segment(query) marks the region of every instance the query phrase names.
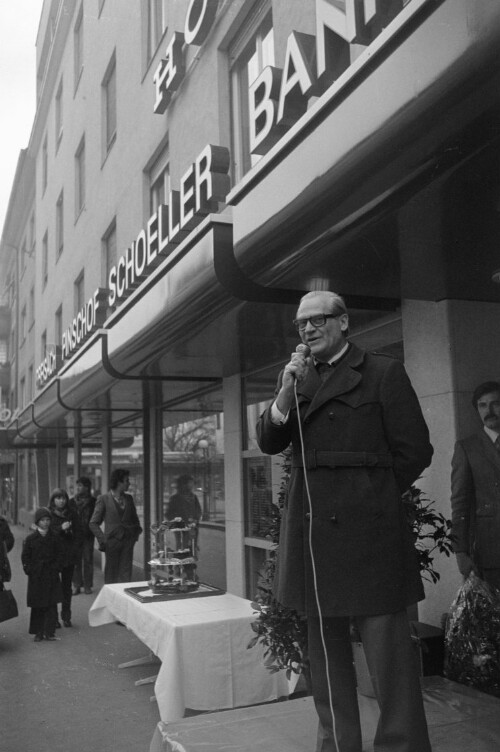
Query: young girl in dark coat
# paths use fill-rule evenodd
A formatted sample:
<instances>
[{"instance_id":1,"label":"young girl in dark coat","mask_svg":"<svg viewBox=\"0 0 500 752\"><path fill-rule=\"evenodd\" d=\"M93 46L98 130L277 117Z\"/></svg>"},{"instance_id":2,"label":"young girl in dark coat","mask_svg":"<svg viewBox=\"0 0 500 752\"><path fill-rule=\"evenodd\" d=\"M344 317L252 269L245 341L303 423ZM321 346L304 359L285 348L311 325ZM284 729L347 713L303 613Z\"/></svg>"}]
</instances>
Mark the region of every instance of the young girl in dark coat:
<instances>
[{"instance_id":1,"label":"young girl in dark coat","mask_svg":"<svg viewBox=\"0 0 500 752\"><path fill-rule=\"evenodd\" d=\"M67 493L64 489L56 488L52 493L48 504L52 515L52 529L59 539L61 548L61 560L60 567L62 594L61 619L65 627L71 627L71 611L72 583L74 568L78 558L81 541L81 530L76 509L69 504L69 498Z\"/></svg>"},{"instance_id":2,"label":"young girl in dark coat","mask_svg":"<svg viewBox=\"0 0 500 752\"><path fill-rule=\"evenodd\" d=\"M49 508L43 507L36 510L34 519L35 528L24 541L21 557L23 568L28 577L27 604L31 609L29 633L35 635L35 641L48 640L56 640L55 633L57 618L57 605L61 600L62 595L59 576L60 560L60 550L59 539L50 528L51 522L51 514Z\"/></svg>"}]
</instances>

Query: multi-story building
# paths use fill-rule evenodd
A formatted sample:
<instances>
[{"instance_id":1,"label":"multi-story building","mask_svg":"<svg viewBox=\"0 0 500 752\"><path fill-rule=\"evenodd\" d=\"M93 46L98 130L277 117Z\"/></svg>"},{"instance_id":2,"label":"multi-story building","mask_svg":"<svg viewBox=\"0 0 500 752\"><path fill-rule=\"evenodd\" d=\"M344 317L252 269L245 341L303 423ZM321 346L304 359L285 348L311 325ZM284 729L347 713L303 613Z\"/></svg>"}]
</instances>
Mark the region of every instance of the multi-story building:
<instances>
[{"instance_id":1,"label":"multi-story building","mask_svg":"<svg viewBox=\"0 0 500 752\"><path fill-rule=\"evenodd\" d=\"M267 552L266 515L280 483L280 458L263 457L255 444L254 421L273 393L277 372L297 343L292 321L299 295L310 288L329 288L344 294L351 311L351 339L403 359L420 398L435 449L434 463L418 483L449 517L449 469L454 440L475 425L469 395L477 382L498 376L500 361L490 339L499 322L498 256L500 176L497 44L500 38L500 6L491 0L246 0L46 0L37 39L37 109L30 140L14 184L0 249L15 289L11 299L10 394L4 440L17 454L17 518L24 522L57 484L71 487L77 474L91 474L95 488L106 488L112 466L128 465L145 530L135 563L142 569L150 551L149 525L161 518L178 473L193 473L204 510L200 570L202 577L237 594L253 596L257 571ZM420 617L437 625L459 582L453 561L443 560L439 584L431 586Z\"/></svg>"}]
</instances>

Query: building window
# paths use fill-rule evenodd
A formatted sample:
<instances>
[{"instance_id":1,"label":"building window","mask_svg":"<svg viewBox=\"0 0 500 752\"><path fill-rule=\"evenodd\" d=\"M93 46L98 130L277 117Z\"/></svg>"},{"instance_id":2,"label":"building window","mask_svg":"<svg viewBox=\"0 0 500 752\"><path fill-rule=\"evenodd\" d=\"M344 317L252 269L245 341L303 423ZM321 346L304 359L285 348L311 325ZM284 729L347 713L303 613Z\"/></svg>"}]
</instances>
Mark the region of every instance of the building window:
<instances>
[{"instance_id":1,"label":"building window","mask_svg":"<svg viewBox=\"0 0 500 752\"><path fill-rule=\"evenodd\" d=\"M6 340L2 339L0 341L0 365L4 365L7 363L8 359L8 345Z\"/></svg>"},{"instance_id":2,"label":"building window","mask_svg":"<svg viewBox=\"0 0 500 752\"><path fill-rule=\"evenodd\" d=\"M34 397L34 369L33 365L30 365L28 371L28 378L27 387L28 391L27 394L28 402L32 401Z\"/></svg>"},{"instance_id":3,"label":"building window","mask_svg":"<svg viewBox=\"0 0 500 752\"><path fill-rule=\"evenodd\" d=\"M59 348L61 347L62 341L63 328L62 317L62 303L58 308L55 314L55 338L56 352L59 352Z\"/></svg>"},{"instance_id":4,"label":"building window","mask_svg":"<svg viewBox=\"0 0 500 752\"><path fill-rule=\"evenodd\" d=\"M26 242L26 238L24 238L22 242L21 251L21 272L25 271L26 265L27 251Z\"/></svg>"},{"instance_id":5,"label":"building window","mask_svg":"<svg viewBox=\"0 0 500 752\"><path fill-rule=\"evenodd\" d=\"M44 192L47 186L48 178L48 146L47 135L43 141L42 152L42 192Z\"/></svg>"},{"instance_id":6,"label":"building window","mask_svg":"<svg viewBox=\"0 0 500 752\"><path fill-rule=\"evenodd\" d=\"M20 341L22 345L26 337L26 330L27 332L26 322L27 316L26 305L24 305L21 311L20 322Z\"/></svg>"},{"instance_id":7,"label":"building window","mask_svg":"<svg viewBox=\"0 0 500 752\"><path fill-rule=\"evenodd\" d=\"M85 281L84 271L82 270L79 276L75 281L74 286L74 315L76 316L78 313L83 308L84 304L84 279Z\"/></svg>"},{"instance_id":8,"label":"building window","mask_svg":"<svg viewBox=\"0 0 500 752\"><path fill-rule=\"evenodd\" d=\"M105 158L116 139L117 123L117 100L116 77L116 60L114 52L102 83L103 101L103 128L104 150L104 158Z\"/></svg>"},{"instance_id":9,"label":"building window","mask_svg":"<svg viewBox=\"0 0 500 752\"><path fill-rule=\"evenodd\" d=\"M271 66L275 65L274 42L274 34L272 24L272 15L268 2L258 4L256 11L251 18L245 21L244 29L233 42L230 48L229 53L231 72L232 128L234 163L234 180L238 181L261 157L250 153L249 96L249 87L266 66Z\"/></svg>"},{"instance_id":10,"label":"building window","mask_svg":"<svg viewBox=\"0 0 500 752\"><path fill-rule=\"evenodd\" d=\"M25 406L26 402L26 386L25 377L20 378L19 393L19 407L23 408Z\"/></svg>"},{"instance_id":11,"label":"building window","mask_svg":"<svg viewBox=\"0 0 500 752\"><path fill-rule=\"evenodd\" d=\"M35 225L35 215L33 212L30 217L29 224L29 234L30 250L32 254L35 247L36 242Z\"/></svg>"},{"instance_id":12,"label":"building window","mask_svg":"<svg viewBox=\"0 0 500 752\"><path fill-rule=\"evenodd\" d=\"M83 70L83 43L84 45L83 36L83 4L82 2L77 18L74 29L74 87L76 92Z\"/></svg>"},{"instance_id":13,"label":"building window","mask_svg":"<svg viewBox=\"0 0 500 752\"><path fill-rule=\"evenodd\" d=\"M46 356L47 348L47 334L45 329L41 336L41 353L40 362L44 360Z\"/></svg>"},{"instance_id":14,"label":"building window","mask_svg":"<svg viewBox=\"0 0 500 752\"><path fill-rule=\"evenodd\" d=\"M166 0L147 0L147 64L151 61L167 28L167 4Z\"/></svg>"},{"instance_id":15,"label":"building window","mask_svg":"<svg viewBox=\"0 0 500 752\"><path fill-rule=\"evenodd\" d=\"M168 203L169 181L169 156L168 147L166 147L155 160L148 172L149 176L149 216L152 216L160 204Z\"/></svg>"},{"instance_id":16,"label":"building window","mask_svg":"<svg viewBox=\"0 0 500 752\"><path fill-rule=\"evenodd\" d=\"M64 242L64 195L62 190L57 200L56 209L56 246L57 257L58 259L63 250Z\"/></svg>"},{"instance_id":17,"label":"building window","mask_svg":"<svg viewBox=\"0 0 500 752\"><path fill-rule=\"evenodd\" d=\"M106 231L102 239L102 283L105 288L108 288L108 282L111 269L117 261L117 244L116 217Z\"/></svg>"},{"instance_id":18,"label":"building window","mask_svg":"<svg viewBox=\"0 0 500 752\"><path fill-rule=\"evenodd\" d=\"M35 320L35 290L33 285L30 290L29 301L29 325L30 329L34 324Z\"/></svg>"},{"instance_id":19,"label":"building window","mask_svg":"<svg viewBox=\"0 0 500 752\"><path fill-rule=\"evenodd\" d=\"M61 78L56 95L55 102L55 136L56 150L59 145L63 134L63 82Z\"/></svg>"},{"instance_id":20,"label":"building window","mask_svg":"<svg viewBox=\"0 0 500 752\"><path fill-rule=\"evenodd\" d=\"M78 147L75 157L75 217L78 218L85 205L86 174L85 167L85 137L83 137Z\"/></svg>"},{"instance_id":21,"label":"building window","mask_svg":"<svg viewBox=\"0 0 500 752\"><path fill-rule=\"evenodd\" d=\"M47 230L43 238L42 245L42 281L44 288L47 283L48 279L48 232Z\"/></svg>"}]
</instances>

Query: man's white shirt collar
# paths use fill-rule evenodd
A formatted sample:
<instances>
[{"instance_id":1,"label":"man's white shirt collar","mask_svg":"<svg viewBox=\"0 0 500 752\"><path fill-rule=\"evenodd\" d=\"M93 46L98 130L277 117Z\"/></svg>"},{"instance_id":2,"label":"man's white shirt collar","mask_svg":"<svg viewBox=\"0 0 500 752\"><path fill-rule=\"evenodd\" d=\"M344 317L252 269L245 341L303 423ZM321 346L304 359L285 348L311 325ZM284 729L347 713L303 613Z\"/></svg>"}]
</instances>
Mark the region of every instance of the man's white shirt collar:
<instances>
[{"instance_id":1,"label":"man's white shirt collar","mask_svg":"<svg viewBox=\"0 0 500 752\"><path fill-rule=\"evenodd\" d=\"M493 443L495 443L500 434L497 432L485 426L483 426L484 430Z\"/></svg>"}]
</instances>

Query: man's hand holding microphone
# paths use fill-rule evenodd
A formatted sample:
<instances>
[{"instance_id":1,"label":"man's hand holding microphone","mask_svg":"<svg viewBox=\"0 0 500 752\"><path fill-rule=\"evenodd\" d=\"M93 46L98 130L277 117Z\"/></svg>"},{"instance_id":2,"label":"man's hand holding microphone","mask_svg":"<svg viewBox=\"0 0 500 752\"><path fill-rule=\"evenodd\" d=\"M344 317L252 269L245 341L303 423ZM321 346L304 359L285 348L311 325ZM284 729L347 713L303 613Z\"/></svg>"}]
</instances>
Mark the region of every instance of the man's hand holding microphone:
<instances>
[{"instance_id":1,"label":"man's hand holding microphone","mask_svg":"<svg viewBox=\"0 0 500 752\"><path fill-rule=\"evenodd\" d=\"M276 406L283 415L287 415L294 399L294 395L295 383L300 383L306 377L312 361L310 347L304 344L299 344L294 353L292 353L289 363L285 366L282 379L282 384L276 400Z\"/></svg>"}]
</instances>

